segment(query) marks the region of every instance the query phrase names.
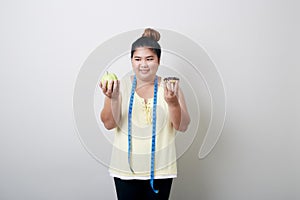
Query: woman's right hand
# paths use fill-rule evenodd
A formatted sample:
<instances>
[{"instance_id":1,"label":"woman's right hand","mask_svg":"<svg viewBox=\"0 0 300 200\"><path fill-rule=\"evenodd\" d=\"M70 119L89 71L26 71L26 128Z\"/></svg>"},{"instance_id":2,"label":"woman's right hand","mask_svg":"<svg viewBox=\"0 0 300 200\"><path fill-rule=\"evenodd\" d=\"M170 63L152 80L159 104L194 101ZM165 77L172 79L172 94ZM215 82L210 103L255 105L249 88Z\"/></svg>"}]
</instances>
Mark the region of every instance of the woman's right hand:
<instances>
[{"instance_id":1,"label":"woman's right hand","mask_svg":"<svg viewBox=\"0 0 300 200\"><path fill-rule=\"evenodd\" d=\"M104 83L100 82L100 88L101 88L104 95L111 99L117 99L119 96L120 80L110 80L112 81L107 82L109 81L104 81Z\"/></svg>"}]
</instances>

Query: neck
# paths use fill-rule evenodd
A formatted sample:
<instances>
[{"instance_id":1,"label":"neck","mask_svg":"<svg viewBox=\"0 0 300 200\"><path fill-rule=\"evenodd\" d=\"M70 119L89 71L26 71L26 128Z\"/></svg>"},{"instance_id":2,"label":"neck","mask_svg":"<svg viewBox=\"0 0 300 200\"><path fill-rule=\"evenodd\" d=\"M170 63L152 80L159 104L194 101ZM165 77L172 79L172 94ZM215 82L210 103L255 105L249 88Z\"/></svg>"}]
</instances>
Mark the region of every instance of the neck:
<instances>
[{"instance_id":1,"label":"neck","mask_svg":"<svg viewBox=\"0 0 300 200\"><path fill-rule=\"evenodd\" d=\"M152 86L154 85L154 80L146 81L141 80L137 79L137 86L136 84L137 88L140 88Z\"/></svg>"},{"instance_id":2,"label":"neck","mask_svg":"<svg viewBox=\"0 0 300 200\"><path fill-rule=\"evenodd\" d=\"M137 79L136 85L136 89L135 89L138 95L143 98L146 99L152 98L153 96L154 87L155 79L151 81L144 81Z\"/></svg>"},{"instance_id":3,"label":"neck","mask_svg":"<svg viewBox=\"0 0 300 200\"><path fill-rule=\"evenodd\" d=\"M154 76L148 79L144 80L142 80L137 77L136 78L137 82L136 83L136 87L141 87L139 88L153 86L155 81L156 75L154 75Z\"/></svg>"}]
</instances>

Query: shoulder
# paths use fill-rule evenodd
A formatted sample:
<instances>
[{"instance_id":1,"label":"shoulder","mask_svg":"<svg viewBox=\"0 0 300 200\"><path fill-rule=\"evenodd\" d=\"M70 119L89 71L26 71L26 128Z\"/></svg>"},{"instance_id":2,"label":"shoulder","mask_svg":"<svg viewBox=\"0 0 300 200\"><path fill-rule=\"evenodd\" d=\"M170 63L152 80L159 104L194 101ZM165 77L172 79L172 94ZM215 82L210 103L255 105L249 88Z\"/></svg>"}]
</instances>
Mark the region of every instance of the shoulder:
<instances>
[{"instance_id":1,"label":"shoulder","mask_svg":"<svg viewBox=\"0 0 300 200\"><path fill-rule=\"evenodd\" d=\"M121 87L126 88L130 86L131 86L131 81L132 83L131 78L131 76L129 75L127 75L125 76L120 79Z\"/></svg>"},{"instance_id":2,"label":"shoulder","mask_svg":"<svg viewBox=\"0 0 300 200\"><path fill-rule=\"evenodd\" d=\"M126 98L129 94L130 96L132 83L131 77L130 75L127 75L123 77L120 80L120 91L123 98Z\"/></svg>"}]
</instances>

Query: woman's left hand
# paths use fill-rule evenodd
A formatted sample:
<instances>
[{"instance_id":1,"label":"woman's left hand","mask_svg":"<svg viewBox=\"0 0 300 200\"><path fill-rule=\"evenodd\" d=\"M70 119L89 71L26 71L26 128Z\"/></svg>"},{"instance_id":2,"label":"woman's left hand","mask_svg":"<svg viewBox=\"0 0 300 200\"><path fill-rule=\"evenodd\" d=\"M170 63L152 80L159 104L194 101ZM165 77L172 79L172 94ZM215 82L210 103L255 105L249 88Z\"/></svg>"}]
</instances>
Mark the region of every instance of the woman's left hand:
<instances>
[{"instance_id":1,"label":"woman's left hand","mask_svg":"<svg viewBox=\"0 0 300 200\"><path fill-rule=\"evenodd\" d=\"M176 81L172 83L169 81L165 82L164 85L164 96L165 100L168 104L169 105L178 105L179 101L178 103L178 94L179 86L179 82L177 79Z\"/></svg>"},{"instance_id":2,"label":"woman's left hand","mask_svg":"<svg viewBox=\"0 0 300 200\"><path fill-rule=\"evenodd\" d=\"M177 80L173 83L169 83L169 81L167 81L164 85L164 97L166 102L167 102L169 109L170 122L176 130L183 132L186 131L190 122L190 118L187 109L183 94L179 87L179 81Z\"/></svg>"}]
</instances>

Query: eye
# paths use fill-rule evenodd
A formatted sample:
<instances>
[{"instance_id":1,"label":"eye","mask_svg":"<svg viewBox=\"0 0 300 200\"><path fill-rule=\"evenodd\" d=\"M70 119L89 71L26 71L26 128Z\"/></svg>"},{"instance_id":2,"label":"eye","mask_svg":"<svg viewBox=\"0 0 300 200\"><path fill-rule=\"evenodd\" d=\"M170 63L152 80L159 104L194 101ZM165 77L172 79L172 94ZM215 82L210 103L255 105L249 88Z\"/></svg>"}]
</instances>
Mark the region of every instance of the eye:
<instances>
[{"instance_id":1,"label":"eye","mask_svg":"<svg viewBox=\"0 0 300 200\"><path fill-rule=\"evenodd\" d=\"M151 61L155 59L152 58L147 58L147 61Z\"/></svg>"},{"instance_id":2,"label":"eye","mask_svg":"<svg viewBox=\"0 0 300 200\"><path fill-rule=\"evenodd\" d=\"M142 59L138 58L133 59L136 61L140 61Z\"/></svg>"}]
</instances>

